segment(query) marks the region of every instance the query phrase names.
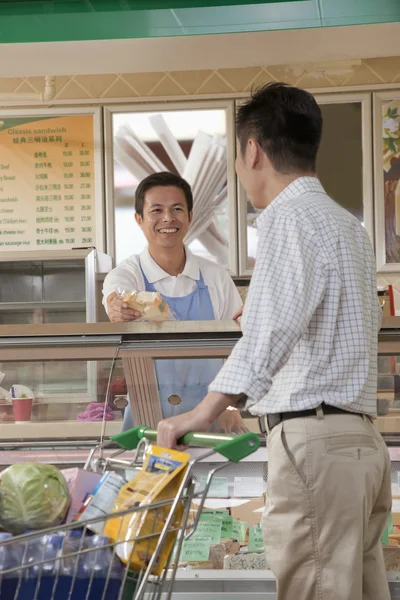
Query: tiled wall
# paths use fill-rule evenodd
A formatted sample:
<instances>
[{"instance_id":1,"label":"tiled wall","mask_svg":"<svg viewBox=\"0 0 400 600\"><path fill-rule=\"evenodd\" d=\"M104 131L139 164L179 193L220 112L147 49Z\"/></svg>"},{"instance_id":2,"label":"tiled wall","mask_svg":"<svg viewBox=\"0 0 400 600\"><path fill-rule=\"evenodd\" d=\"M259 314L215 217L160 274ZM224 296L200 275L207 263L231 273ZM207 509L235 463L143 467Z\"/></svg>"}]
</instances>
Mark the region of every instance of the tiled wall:
<instances>
[{"instance_id":1,"label":"tiled wall","mask_svg":"<svg viewBox=\"0 0 400 600\"><path fill-rule=\"evenodd\" d=\"M102 99L109 101L113 99L139 100L184 98L197 97L212 97L216 95L232 95L248 93L255 86L272 81L282 81L310 89L323 89L341 88L352 86L371 86L386 84L400 84L400 56L339 63L327 63L323 65L307 65L261 66L257 67L191 71L110 74L79 76L61 76L56 78L56 102L68 104L69 101L92 100L97 103L101 103ZM42 92L44 81L43 77L28 77L24 78L0 78L0 105L2 94L12 93L24 99L24 95ZM377 277L380 284L389 283L394 284L396 308L400 312L400 273L386 273ZM13 103L18 104L18 98Z\"/></svg>"},{"instance_id":2,"label":"tiled wall","mask_svg":"<svg viewBox=\"0 0 400 600\"><path fill-rule=\"evenodd\" d=\"M247 93L252 87L271 81L284 81L310 89L400 83L400 56L384 58L368 59L346 63L327 63L323 65L288 65L191 71L158 72L68 76L61 76L56 78L57 88L56 100L62 101L96 99L166 98L188 96L211 96L215 94L224 94ZM43 87L43 77L27 77L25 78L0 78L0 93L16 93L22 95L41 91Z\"/></svg>"}]
</instances>

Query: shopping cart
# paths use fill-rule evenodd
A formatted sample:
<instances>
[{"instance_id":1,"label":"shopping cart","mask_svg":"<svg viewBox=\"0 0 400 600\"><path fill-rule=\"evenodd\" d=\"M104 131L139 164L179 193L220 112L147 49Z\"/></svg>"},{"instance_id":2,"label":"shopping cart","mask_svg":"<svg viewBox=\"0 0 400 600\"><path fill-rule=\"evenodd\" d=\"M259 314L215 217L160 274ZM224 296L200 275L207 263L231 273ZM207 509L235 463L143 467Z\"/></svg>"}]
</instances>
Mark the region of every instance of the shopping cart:
<instances>
[{"instance_id":1,"label":"shopping cart","mask_svg":"<svg viewBox=\"0 0 400 600\"><path fill-rule=\"evenodd\" d=\"M179 444L204 448L205 452L190 461L175 498L126 510L96 518L13 537L0 533L0 600L167 600L171 598L173 586L183 542L189 538L196 529L214 474L232 462L238 462L259 448L260 440L256 434L250 433L234 436L224 434L194 433L184 436ZM110 438L93 449L84 468L102 473L130 471L141 468L148 444L156 440L157 432L145 427L137 427ZM122 517L143 511L154 511L153 524L163 522L162 526L145 536L128 536L113 542L103 535L93 533L93 527L98 531L111 518ZM130 544L131 553L138 543L146 548L140 572L131 572L129 563L123 564L119 558L119 544ZM193 473L196 464L216 453L228 460L216 464L210 471L203 490L198 491ZM163 569L157 575L157 565L167 539L170 535L174 536L174 548L169 552ZM198 508L192 521L189 517L193 508L193 499L197 501ZM116 443L119 449L108 454L104 451ZM133 456L128 456L131 450L136 450Z\"/></svg>"}]
</instances>

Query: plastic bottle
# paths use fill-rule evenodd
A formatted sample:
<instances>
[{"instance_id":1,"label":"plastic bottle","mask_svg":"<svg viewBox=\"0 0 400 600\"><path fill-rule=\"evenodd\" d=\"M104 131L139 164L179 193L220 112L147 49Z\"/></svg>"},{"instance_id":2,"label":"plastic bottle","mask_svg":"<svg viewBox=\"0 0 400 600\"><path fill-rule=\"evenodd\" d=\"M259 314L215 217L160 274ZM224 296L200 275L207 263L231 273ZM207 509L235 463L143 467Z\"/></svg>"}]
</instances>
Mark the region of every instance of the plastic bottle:
<instances>
[{"instance_id":1,"label":"plastic bottle","mask_svg":"<svg viewBox=\"0 0 400 600\"><path fill-rule=\"evenodd\" d=\"M60 600L118 600L123 576L123 565L113 553L109 538L103 535L83 536L81 530L70 530L65 535L55 534L38 537L16 544L1 545L1 542L12 538L11 534L0 534L0 600L48 600L52 598ZM19 566L23 568L9 575L1 576L1 571Z\"/></svg>"},{"instance_id":2,"label":"plastic bottle","mask_svg":"<svg viewBox=\"0 0 400 600\"><path fill-rule=\"evenodd\" d=\"M101 535L86 535L83 539L81 530L71 530L65 537L61 553L60 574L55 599L60 600L98 600L104 598L104 600L118 600L123 574L122 564L117 557L113 558L113 554L110 545L110 541L108 537ZM62 558L70 553L83 551L83 553L71 558Z\"/></svg>"},{"instance_id":3,"label":"plastic bottle","mask_svg":"<svg viewBox=\"0 0 400 600\"><path fill-rule=\"evenodd\" d=\"M89 538L83 537L82 530L71 530L66 533L60 555L59 576L57 585L55 598L58 600L86 600L88 585L88 581L85 577L85 573L83 566L86 559L86 554L81 554L88 546ZM77 554L74 556L67 556L70 554Z\"/></svg>"},{"instance_id":4,"label":"plastic bottle","mask_svg":"<svg viewBox=\"0 0 400 600\"><path fill-rule=\"evenodd\" d=\"M83 570L90 586L90 592L87 600L99 600L104 592L106 600L116 600L118 599L123 573L122 563L113 553L109 537L102 535L94 535L90 540L90 547L95 549L88 553L86 559L83 564Z\"/></svg>"},{"instance_id":5,"label":"plastic bottle","mask_svg":"<svg viewBox=\"0 0 400 600\"><path fill-rule=\"evenodd\" d=\"M21 549L20 551L24 568L22 580L18 595L18 600L47 600L52 597L56 581L56 577L58 570L58 562L57 558L63 543L63 535L52 534L40 537L36 537L24 543L20 544Z\"/></svg>"},{"instance_id":6,"label":"plastic bottle","mask_svg":"<svg viewBox=\"0 0 400 600\"><path fill-rule=\"evenodd\" d=\"M19 580L22 575L21 571L18 571L2 575L3 571L17 567L21 564L21 557L20 557L16 547L12 544L2 544L7 540L11 539L12 535L8 533L0 533L0 600L14 600L18 589Z\"/></svg>"}]
</instances>

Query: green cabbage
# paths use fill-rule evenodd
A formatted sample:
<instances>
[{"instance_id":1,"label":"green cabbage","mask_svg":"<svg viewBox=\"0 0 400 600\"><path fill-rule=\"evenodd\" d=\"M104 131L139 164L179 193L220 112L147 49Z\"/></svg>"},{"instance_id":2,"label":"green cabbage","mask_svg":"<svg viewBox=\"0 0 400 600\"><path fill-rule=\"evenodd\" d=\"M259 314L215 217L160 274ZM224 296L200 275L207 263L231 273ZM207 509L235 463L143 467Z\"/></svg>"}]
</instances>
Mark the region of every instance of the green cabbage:
<instances>
[{"instance_id":1,"label":"green cabbage","mask_svg":"<svg viewBox=\"0 0 400 600\"><path fill-rule=\"evenodd\" d=\"M12 465L0 474L0 524L5 530L15 534L21 533L27 530L35 530L54 526L62 523L65 518L70 502L70 497L67 483L61 472L54 466L36 463L23 463Z\"/></svg>"}]
</instances>

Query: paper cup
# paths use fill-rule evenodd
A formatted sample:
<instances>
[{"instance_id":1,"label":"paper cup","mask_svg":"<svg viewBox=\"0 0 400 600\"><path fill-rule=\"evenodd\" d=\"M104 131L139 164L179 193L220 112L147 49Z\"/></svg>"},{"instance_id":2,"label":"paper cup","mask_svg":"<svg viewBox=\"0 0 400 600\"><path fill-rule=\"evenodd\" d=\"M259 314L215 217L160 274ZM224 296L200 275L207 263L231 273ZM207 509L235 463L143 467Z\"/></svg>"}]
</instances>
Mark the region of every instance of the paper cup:
<instances>
[{"instance_id":1,"label":"paper cup","mask_svg":"<svg viewBox=\"0 0 400 600\"><path fill-rule=\"evenodd\" d=\"M21 422L26 422L31 420L33 399L31 398L13 398L12 401L14 415L14 419L16 423Z\"/></svg>"}]
</instances>

